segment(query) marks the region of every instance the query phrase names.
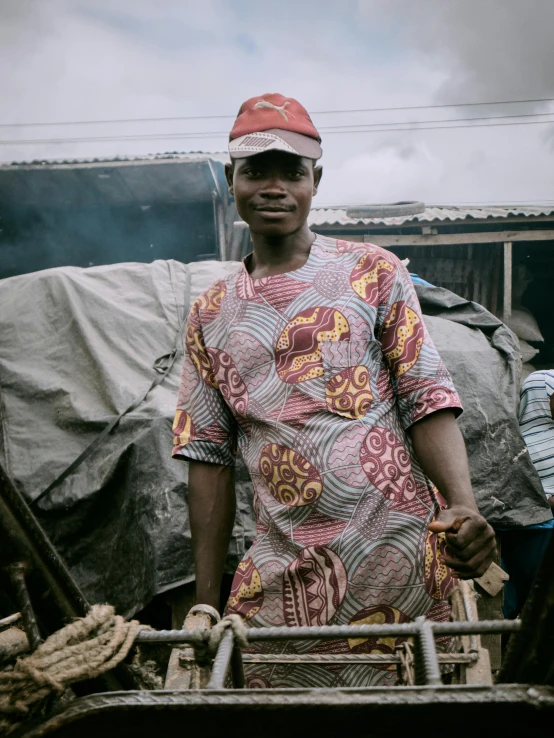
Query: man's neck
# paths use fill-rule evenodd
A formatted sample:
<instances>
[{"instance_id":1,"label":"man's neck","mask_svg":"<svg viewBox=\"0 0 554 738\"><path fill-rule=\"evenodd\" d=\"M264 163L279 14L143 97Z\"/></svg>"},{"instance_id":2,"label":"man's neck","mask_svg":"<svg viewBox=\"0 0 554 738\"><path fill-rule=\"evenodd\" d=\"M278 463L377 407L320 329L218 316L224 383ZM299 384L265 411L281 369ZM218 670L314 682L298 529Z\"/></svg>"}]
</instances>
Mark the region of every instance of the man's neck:
<instances>
[{"instance_id":1,"label":"man's neck","mask_svg":"<svg viewBox=\"0 0 554 738\"><path fill-rule=\"evenodd\" d=\"M253 252L248 265L251 276L257 278L272 276L301 268L307 261L315 237L306 224L300 230L286 236L277 238L271 238L255 233L250 232L253 244Z\"/></svg>"}]
</instances>

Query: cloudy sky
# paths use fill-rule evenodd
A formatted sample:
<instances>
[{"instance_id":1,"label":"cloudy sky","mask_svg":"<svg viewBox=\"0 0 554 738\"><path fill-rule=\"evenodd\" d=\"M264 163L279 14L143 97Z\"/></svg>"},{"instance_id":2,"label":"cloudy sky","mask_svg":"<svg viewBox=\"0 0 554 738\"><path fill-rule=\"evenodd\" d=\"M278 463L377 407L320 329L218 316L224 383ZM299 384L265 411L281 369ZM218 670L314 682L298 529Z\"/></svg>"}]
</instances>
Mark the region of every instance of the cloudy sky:
<instances>
[{"instance_id":1,"label":"cloudy sky","mask_svg":"<svg viewBox=\"0 0 554 738\"><path fill-rule=\"evenodd\" d=\"M225 151L227 132L242 100L268 91L298 98L312 113L316 126L335 130L323 133L324 177L316 203L320 205L419 199L431 203L454 203L554 201L554 102L457 107L461 103L554 98L554 0L283 0L267 4L245 0L0 0L0 161L144 154L169 151ZM356 132L343 126L402 123L410 129L417 120L436 127L438 120L523 115L528 117L475 121L470 130L409 130ZM439 105L455 107L363 112L324 112ZM485 126L525 121L533 125Z\"/></svg>"}]
</instances>

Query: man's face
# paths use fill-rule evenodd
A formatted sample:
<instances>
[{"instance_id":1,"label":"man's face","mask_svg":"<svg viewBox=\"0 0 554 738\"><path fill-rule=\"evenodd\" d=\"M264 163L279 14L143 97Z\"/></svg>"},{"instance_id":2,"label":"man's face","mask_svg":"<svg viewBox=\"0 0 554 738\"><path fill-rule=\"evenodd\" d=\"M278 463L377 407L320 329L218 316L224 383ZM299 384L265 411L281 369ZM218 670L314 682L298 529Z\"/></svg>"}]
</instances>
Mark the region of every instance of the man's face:
<instances>
[{"instance_id":1,"label":"man's face","mask_svg":"<svg viewBox=\"0 0 554 738\"><path fill-rule=\"evenodd\" d=\"M312 160L283 152L273 151L238 160L226 167L227 179L239 213L243 220L248 223L253 232L270 237L282 237L296 232L305 224L310 210L312 198L316 192L321 176L321 167L315 167Z\"/></svg>"}]
</instances>

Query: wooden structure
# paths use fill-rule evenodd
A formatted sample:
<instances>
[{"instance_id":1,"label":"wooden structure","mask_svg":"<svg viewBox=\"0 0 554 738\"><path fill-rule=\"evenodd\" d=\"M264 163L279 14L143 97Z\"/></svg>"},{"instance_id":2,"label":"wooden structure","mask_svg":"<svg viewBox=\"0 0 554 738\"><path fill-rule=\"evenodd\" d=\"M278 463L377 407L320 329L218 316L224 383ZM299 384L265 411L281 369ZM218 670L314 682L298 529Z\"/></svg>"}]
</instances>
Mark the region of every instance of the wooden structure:
<instances>
[{"instance_id":1,"label":"wooden structure","mask_svg":"<svg viewBox=\"0 0 554 738\"><path fill-rule=\"evenodd\" d=\"M531 284L520 303L535 315L545 339L545 347L541 354L541 362L554 362L554 332L550 326L551 300L551 286L554 281L554 204L546 206L478 206L472 207L428 206L423 213L406 217L384 218L351 218L345 208L319 208L312 210L309 221L312 229L318 233L348 240L372 242L391 250L400 258L409 258L409 270L436 286L445 287L468 299L478 302L503 320L509 320L513 306L519 306L523 270Z\"/></svg>"}]
</instances>

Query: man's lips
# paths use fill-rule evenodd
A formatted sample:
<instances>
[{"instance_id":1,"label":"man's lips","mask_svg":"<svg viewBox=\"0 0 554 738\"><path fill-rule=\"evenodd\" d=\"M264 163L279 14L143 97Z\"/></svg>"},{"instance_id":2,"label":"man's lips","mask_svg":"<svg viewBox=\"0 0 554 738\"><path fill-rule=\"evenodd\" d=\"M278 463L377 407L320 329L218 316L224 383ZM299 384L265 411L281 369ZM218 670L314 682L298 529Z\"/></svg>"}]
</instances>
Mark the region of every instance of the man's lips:
<instances>
[{"instance_id":1,"label":"man's lips","mask_svg":"<svg viewBox=\"0 0 554 738\"><path fill-rule=\"evenodd\" d=\"M264 205L260 206L256 206L254 209L260 212L277 213L281 213L292 212L293 208L291 207L275 206Z\"/></svg>"}]
</instances>

